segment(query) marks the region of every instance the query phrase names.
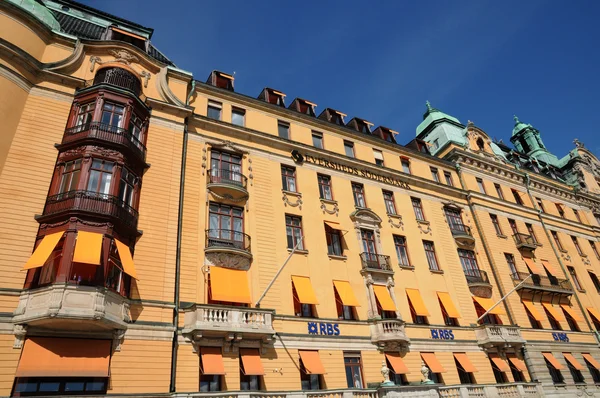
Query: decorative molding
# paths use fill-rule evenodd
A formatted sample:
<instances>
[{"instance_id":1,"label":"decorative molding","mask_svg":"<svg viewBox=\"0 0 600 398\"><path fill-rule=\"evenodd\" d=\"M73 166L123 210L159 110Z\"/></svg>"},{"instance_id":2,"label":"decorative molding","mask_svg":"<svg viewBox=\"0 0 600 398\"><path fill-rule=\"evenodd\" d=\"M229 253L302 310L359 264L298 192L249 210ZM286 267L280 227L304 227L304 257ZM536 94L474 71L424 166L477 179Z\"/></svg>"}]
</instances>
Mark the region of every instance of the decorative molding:
<instances>
[{"instance_id":1,"label":"decorative molding","mask_svg":"<svg viewBox=\"0 0 600 398\"><path fill-rule=\"evenodd\" d=\"M404 230L404 224L402 219L402 215L397 214L393 214L387 213L388 218L388 222L392 227L397 228ZM394 221L396 219L397 223Z\"/></svg>"},{"instance_id":2,"label":"decorative molding","mask_svg":"<svg viewBox=\"0 0 600 398\"><path fill-rule=\"evenodd\" d=\"M282 195L283 193L282 200L284 201L284 205L286 206L288 205L292 207L299 207L300 211L302 209L302 205L303 203L302 198L302 194L300 193L292 192L284 190L282 190ZM296 198L296 202L292 202L287 196Z\"/></svg>"},{"instance_id":3,"label":"decorative molding","mask_svg":"<svg viewBox=\"0 0 600 398\"><path fill-rule=\"evenodd\" d=\"M325 213L338 216L339 215L339 211L338 202L334 200L329 200L320 198L321 205L320 207L324 214ZM328 204L333 206L331 210L327 209Z\"/></svg>"},{"instance_id":4,"label":"decorative molding","mask_svg":"<svg viewBox=\"0 0 600 398\"><path fill-rule=\"evenodd\" d=\"M428 234L432 235L432 230L429 222L425 221L421 221L417 220L418 228L421 232L421 233Z\"/></svg>"},{"instance_id":5,"label":"decorative molding","mask_svg":"<svg viewBox=\"0 0 600 398\"><path fill-rule=\"evenodd\" d=\"M218 266L220 267L238 270L243 270L247 271L250 267L251 261L251 257L242 255L229 252L206 252L205 255L205 259L204 264L210 266Z\"/></svg>"},{"instance_id":6,"label":"decorative molding","mask_svg":"<svg viewBox=\"0 0 600 398\"><path fill-rule=\"evenodd\" d=\"M27 325L14 324L13 329L13 334L15 335L15 339L13 345L13 349L21 349L23 346L24 342L27 332Z\"/></svg>"},{"instance_id":7,"label":"decorative molding","mask_svg":"<svg viewBox=\"0 0 600 398\"><path fill-rule=\"evenodd\" d=\"M247 201L247 200L249 196L248 195L244 195L238 198L234 198L233 196L229 194L225 194L221 195L208 188L207 190L211 195L220 200L225 200L237 203Z\"/></svg>"},{"instance_id":8,"label":"decorative molding","mask_svg":"<svg viewBox=\"0 0 600 398\"><path fill-rule=\"evenodd\" d=\"M115 59L114 61L128 65L130 65L132 61L133 62L139 63L139 59L128 51L124 49L115 49L111 50L108 50L109 54L113 55Z\"/></svg>"}]
</instances>

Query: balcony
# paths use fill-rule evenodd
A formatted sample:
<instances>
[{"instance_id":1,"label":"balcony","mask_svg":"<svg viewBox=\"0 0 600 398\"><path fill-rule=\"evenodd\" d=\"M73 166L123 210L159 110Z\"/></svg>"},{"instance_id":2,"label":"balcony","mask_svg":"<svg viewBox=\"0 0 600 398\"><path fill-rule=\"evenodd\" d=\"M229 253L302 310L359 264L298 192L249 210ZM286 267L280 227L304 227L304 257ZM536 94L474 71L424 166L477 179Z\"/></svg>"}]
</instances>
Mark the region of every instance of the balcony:
<instances>
[{"instance_id":1,"label":"balcony","mask_svg":"<svg viewBox=\"0 0 600 398\"><path fill-rule=\"evenodd\" d=\"M116 224L120 224L132 229L137 229L138 217L138 212L119 198L115 196L89 191L76 190L58 194L48 197L45 205L43 215L37 218L39 222L45 222L52 219L56 216L71 215L75 215L78 213L95 216L104 219L109 218Z\"/></svg>"},{"instance_id":2,"label":"balcony","mask_svg":"<svg viewBox=\"0 0 600 398\"><path fill-rule=\"evenodd\" d=\"M404 322L397 319L379 319L374 321L370 326L371 340L373 344L384 350L393 351L398 351L402 346L406 347L410 341L405 332Z\"/></svg>"},{"instance_id":3,"label":"balcony","mask_svg":"<svg viewBox=\"0 0 600 398\"><path fill-rule=\"evenodd\" d=\"M103 84L102 83L111 85L131 91L134 94L139 97L141 93L141 83L139 79L131 73L125 69L116 67L117 68L104 68L99 70L96 74L93 80L93 85Z\"/></svg>"},{"instance_id":4,"label":"balcony","mask_svg":"<svg viewBox=\"0 0 600 398\"><path fill-rule=\"evenodd\" d=\"M99 287L65 284L56 284L36 289L26 290L21 293L18 305L13 315L13 323L18 324L26 324L32 326L38 326L42 328L59 330L100 331L114 329L126 329L130 319L128 299L104 287Z\"/></svg>"},{"instance_id":5,"label":"balcony","mask_svg":"<svg viewBox=\"0 0 600 398\"><path fill-rule=\"evenodd\" d=\"M248 197L247 184L247 177L239 172L228 169L220 169L212 168L208 176L208 183L207 188L218 196L224 197L226 199L240 199ZM235 198L234 195L238 195L242 193L242 198Z\"/></svg>"},{"instance_id":6,"label":"balcony","mask_svg":"<svg viewBox=\"0 0 600 398\"><path fill-rule=\"evenodd\" d=\"M191 337L195 340L205 337L211 337L222 338L228 341L245 339L256 340L261 340L266 343L273 342L275 331L273 324L273 320L274 310L270 310L255 308L237 307L233 307L218 305L212 305L194 304L190 311L185 312L183 334Z\"/></svg>"},{"instance_id":7,"label":"balcony","mask_svg":"<svg viewBox=\"0 0 600 398\"><path fill-rule=\"evenodd\" d=\"M393 273L390 261L390 256L382 255L371 253L364 252L360 254L362 269L366 271L378 271L386 273Z\"/></svg>"},{"instance_id":8,"label":"balcony","mask_svg":"<svg viewBox=\"0 0 600 398\"><path fill-rule=\"evenodd\" d=\"M460 224L450 225L450 230L456 242L460 245L471 246L475 244L475 239L472 234L470 227Z\"/></svg>"},{"instance_id":9,"label":"balcony","mask_svg":"<svg viewBox=\"0 0 600 398\"><path fill-rule=\"evenodd\" d=\"M91 122L76 126L66 129L62 139L61 148L73 143L82 144L97 144L101 142L114 147L119 150L123 149L143 162L145 162L146 156L146 148L143 143L138 140L131 132L125 129L107 124L98 122Z\"/></svg>"},{"instance_id":10,"label":"balcony","mask_svg":"<svg viewBox=\"0 0 600 398\"><path fill-rule=\"evenodd\" d=\"M491 297L492 291L492 286L490 282L486 271L481 270L477 269L467 269L463 271L465 275L469 289L473 295L480 297L484 297L488 298Z\"/></svg>"},{"instance_id":11,"label":"balcony","mask_svg":"<svg viewBox=\"0 0 600 398\"><path fill-rule=\"evenodd\" d=\"M515 286L522 282L530 275L533 276L520 286L518 290L541 291L545 291L549 292L569 295L573 294L573 289L569 280L565 279L560 279L553 276L549 277L536 274L531 274L524 272L517 272L511 275Z\"/></svg>"},{"instance_id":12,"label":"balcony","mask_svg":"<svg viewBox=\"0 0 600 398\"><path fill-rule=\"evenodd\" d=\"M234 268L247 270L250 266L250 262L252 258L251 249L251 240L250 236L242 232L226 229L210 229L205 231L206 235L205 250L205 259L208 265L217 265L228 264L229 267Z\"/></svg>"},{"instance_id":13,"label":"balcony","mask_svg":"<svg viewBox=\"0 0 600 398\"><path fill-rule=\"evenodd\" d=\"M503 349L505 348L512 347L515 349L519 349L525 342L521 335L519 327L515 326L491 325L482 325L475 330L477 341L478 339L478 344L486 348L496 346Z\"/></svg>"},{"instance_id":14,"label":"balcony","mask_svg":"<svg viewBox=\"0 0 600 398\"><path fill-rule=\"evenodd\" d=\"M521 250L522 249L530 251L534 251L537 247L538 245L534 238L530 235L525 234L521 233L515 233L513 236L517 249Z\"/></svg>"}]
</instances>

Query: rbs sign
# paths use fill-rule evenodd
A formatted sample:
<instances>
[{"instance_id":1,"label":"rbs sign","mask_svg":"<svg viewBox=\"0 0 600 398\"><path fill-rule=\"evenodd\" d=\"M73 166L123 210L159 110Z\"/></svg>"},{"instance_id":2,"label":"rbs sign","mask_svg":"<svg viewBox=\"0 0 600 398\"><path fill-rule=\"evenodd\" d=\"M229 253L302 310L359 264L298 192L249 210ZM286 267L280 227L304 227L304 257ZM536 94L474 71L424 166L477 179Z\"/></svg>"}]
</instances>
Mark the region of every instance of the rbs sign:
<instances>
[{"instance_id":1,"label":"rbs sign","mask_svg":"<svg viewBox=\"0 0 600 398\"><path fill-rule=\"evenodd\" d=\"M430 330L432 339L455 340L454 339L454 335L452 330L446 329L432 329Z\"/></svg>"},{"instance_id":2,"label":"rbs sign","mask_svg":"<svg viewBox=\"0 0 600 398\"><path fill-rule=\"evenodd\" d=\"M340 335L340 332L338 324L326 323L308 322L308 334L319 335L317 334L323 335L336 336Z\"/></svg>"}]
</instances>

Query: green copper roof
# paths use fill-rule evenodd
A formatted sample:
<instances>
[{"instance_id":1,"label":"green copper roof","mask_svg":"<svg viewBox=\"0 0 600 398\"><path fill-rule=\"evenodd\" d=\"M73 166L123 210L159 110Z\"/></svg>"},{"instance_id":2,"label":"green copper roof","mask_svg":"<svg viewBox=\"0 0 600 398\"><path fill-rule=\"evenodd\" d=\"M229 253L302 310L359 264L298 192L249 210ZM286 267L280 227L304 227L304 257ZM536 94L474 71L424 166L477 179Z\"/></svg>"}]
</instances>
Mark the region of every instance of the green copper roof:
<instances>
[{"instance_id":1,"label":"green copper roof","mask_svg":"<svg viewBox=\"0 0 600 398\"><path fill-rule=\"evenodd\" d=\"M7 0L10 2L26 11L53 30L60 31L60 26L59 22L55 19L53 15L49 9L39 2L35 0Z\"/></svg>"},{"instance_id":2,"label":"green copper roof","mask_svg":"<svg viewBox=\"0 0 600 398\"><path fill-rule=\"evenodd\" d=\"M423 121L417 126L416 131L416 135L419 136L428 126L437 121L444 119L460 124L460 121L457 119L432 107L429 101L426 101L426 105L427 109L423 117Z\"/></svg>"},{"instance_id":3,"label":"green copper roof","mask_svg":"<svg viewBox=\"0 0 600 398\"><path fill-rule=\"evenodd\" d=\"M512 132L512 136L516 135L519 132L524 129L528 127L533 127L529 124L527 124L519 121L518 117L515 114L514 118L515 122L515 125Z\"/></svg>"}]
</instances>

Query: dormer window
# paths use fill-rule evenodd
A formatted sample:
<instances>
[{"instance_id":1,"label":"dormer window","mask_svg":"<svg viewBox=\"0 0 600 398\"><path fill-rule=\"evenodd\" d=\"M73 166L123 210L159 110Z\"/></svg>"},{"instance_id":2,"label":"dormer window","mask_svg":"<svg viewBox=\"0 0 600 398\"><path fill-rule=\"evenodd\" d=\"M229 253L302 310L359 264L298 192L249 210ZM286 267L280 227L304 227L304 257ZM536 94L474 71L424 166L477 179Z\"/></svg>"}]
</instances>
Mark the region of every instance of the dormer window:
<instances>
[{"instance_id":1,"label":"dormer window","mask_svg":"<svg viewBox=\"0 0 600 398\"><path fill-rule=\"evenodd\" d=\"M230 91L234 91L234 77L219 71L212 71L207 80L207 84L209 84L215 87L228 90Z\"/></svg>"},{"instance_id":2,"label":"dormer window","mask_svg":"<svg viewBox=\"0 0 600 398\"><path fill-rule=\"evenodd\" d=\"M347 127L348 127L362 133L366 134L370 134L371 132L370 126L373 124L363 119L357 118L355 117L348 122Z\"/></svg>"},{"instance_id":3,"label":"dormer window","mask_svg":"<svg viewBox=\"0 0 600 398\"><path fill-rule=\"evenodd\" d=\"M483 151L484 149L484 142L482 138L480 137L476 140L476 144L479 150Z\"/></svg>"},{"instance_id":4,"label":"dormer window","mask_svg":"<svg viewBox=\"0 0 600 398\"><path fill-rule=\"evenodd\" d=\"M107 40L113 40L120 41L129 43L141 49L145 52L146 48L147 39L146 38L125 30L112 25L107 32Z\"/></svg>"},{"instance_id":5,"label":"dormer window","mask_svg":"<svg viewBox=\"0 0 600 398\"><path fill-rule=\"evenodd\" d=\"M344 118L346 115L340 112L330 108L326 108L319 116L319 119L325 120L331 123L342 126L345 126Z\"/></svg>"},{"instance_id":6,"label":"dormer window","mask_svg":"<svg viewBox=\"0 0 600 398\"><path fill-rule=\"evenodd\" d=\"M304 114L315 117L315 113L314 109L317 105L313 103L299 98L296 98L288 108Z\"/></svg>"},{"instance_id":7,"label":"dormer window","mask_svg":"<svg viewBox=\"0 0 600 398\"><path fill-rule=\"evenodd\" d=\"M269 88L265 88L261 93L258 98L267 102L278 106L285 107L285 103L284 100L286 95L283 93L273 89Z\"/></svg>"},{"instance_id":8,"label":"dormer window","mask_svg":"<svg viewBox=\"0 0 600 398\"><path fill-rule=\"evenodd\" d=\"M398 133L388 128L382 126L378 126L372 133L374 135L388 142L395 143L394 134Z\"/></svg>"}]
</instances>

